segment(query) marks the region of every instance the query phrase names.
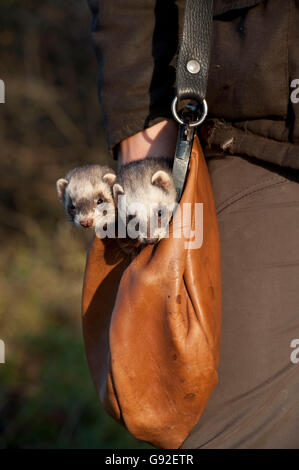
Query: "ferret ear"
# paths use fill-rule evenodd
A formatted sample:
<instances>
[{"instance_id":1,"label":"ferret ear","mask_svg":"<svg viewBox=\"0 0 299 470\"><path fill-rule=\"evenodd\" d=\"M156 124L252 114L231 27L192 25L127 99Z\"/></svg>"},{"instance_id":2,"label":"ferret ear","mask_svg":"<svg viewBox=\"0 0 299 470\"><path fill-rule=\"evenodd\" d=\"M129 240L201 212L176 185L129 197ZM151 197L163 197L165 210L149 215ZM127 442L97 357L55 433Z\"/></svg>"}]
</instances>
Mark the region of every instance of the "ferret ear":
<instances>
[{"instance_id":1,"label":"ferret ear","mask_svg":"<svg viewBox=\"0 0 299 470\"><path fill-rule=\"evenodd\" d=\"M64 199L65 189L69 182L65 179L63 178L57 179L56 186L58 197L62 200Z\"/></svg>"},{"instance_id":2,"label":"ferret ear","mask_svg":"<svg viewBox=\"0 0 299 470\"><path fill-rule=\"evenodd\" d=\"M123 187L119 184L117 183L113 185L113 195L115 200L117 201L119 195L124 195L124 191Z\"/></svg>"},{"instance_id":3,"label":"ferret ear","mask_svg":"<svg viewBox=\"0 0 299 470\"><path fill-rule=\"evenodd\" d=\"M157 186L165 190L168 190L170 185L170 176L166 172L162 170L159 170L153 174L151 181L152 184Z\"/></svg>"},{"instance_id":4,"label":"ferret ear","mask_svg":"<svg viewBox=\"0 0 299 470\"><path fill-rule=\"evenodd\" d=\"M107 173L102 177L103 181L107 182L109 186L112 186L114 183L116 179L116 174L112 173Z\"/></svg>"}]
</instances>

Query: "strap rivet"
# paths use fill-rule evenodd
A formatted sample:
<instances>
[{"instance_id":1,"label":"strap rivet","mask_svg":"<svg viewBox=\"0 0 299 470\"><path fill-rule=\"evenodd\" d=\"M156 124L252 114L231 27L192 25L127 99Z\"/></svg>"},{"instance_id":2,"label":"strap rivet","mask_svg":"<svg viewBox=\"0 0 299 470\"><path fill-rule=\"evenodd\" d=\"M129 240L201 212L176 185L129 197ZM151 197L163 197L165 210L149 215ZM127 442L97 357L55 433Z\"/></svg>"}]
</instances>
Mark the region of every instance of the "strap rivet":
<instances>
[{"instance_id":1,"label":"strap rivet","mask_svg":"<svg viewBox=\"0 0 299 470\"><path fill-rule=\"evenodd\" d=\"M200 70L200 65L198 61L194 59L190 60L189 60L187 64L187 70L192 74L197 74Z\"/></svg>"}]
</instances>

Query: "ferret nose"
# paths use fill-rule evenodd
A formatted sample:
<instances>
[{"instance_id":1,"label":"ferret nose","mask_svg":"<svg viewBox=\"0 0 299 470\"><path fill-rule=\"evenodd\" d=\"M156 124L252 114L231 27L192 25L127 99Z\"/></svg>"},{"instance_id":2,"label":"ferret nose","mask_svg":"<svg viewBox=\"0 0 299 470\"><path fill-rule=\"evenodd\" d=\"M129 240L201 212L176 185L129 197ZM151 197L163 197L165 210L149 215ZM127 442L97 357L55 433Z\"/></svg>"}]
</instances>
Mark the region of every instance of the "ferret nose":
<instances>
[{"instance_id":1,"label":"ferret nose","mask_svg":"<svg viewBox=\"0 0 299 470\"><path fill-rule=\"evenodd\" d=\"M82 227L89 228L93 225L93 219L82 219L80 222L80 224Z\"/></svg>"}]
</instances>

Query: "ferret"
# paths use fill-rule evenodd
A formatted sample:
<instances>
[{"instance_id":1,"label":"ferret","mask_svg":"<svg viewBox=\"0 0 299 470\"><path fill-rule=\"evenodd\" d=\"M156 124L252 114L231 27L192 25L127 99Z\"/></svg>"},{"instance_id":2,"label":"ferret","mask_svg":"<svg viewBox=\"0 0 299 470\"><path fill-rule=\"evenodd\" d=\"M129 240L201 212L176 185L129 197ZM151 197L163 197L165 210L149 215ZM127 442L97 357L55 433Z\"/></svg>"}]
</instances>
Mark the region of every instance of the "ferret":
<instances>
[{"instance_id":1,"label":"ferret","mask_svg":"<svg viewBox=\"0 0 299 470\"><path fill-rule=\"evenodd\" d=\"M154 244L167 235L168 231L168 225L174 211L176 200L176 191L172 175L172 160L161 157L149 157L144 159L131 162L120 167L116 180L113 186L113 194L115 202L118 206L118 212L119 216L127 226L127 232L129 237L134 238L141 244ZM120 208L121 200L121 196L125 196L122 209Z\"/></svg>"},{"instance_id":2,"label":"ferret","mask_svg":"<svg viewBox=\"0 0 299 470\"><path fill-rule=\"evenodd\" d=\"M67 215L74 224L79 227L90 228L95 228L104 214L106 223L111 224L115 222L116 210L112 190L116 177L116 173L111 168L97 164L92 164L73 169L63 178L58 179L56 183L57 193L65 208ZM104 206L105 210L101 210Z\"/></svg>"}]
</instances>

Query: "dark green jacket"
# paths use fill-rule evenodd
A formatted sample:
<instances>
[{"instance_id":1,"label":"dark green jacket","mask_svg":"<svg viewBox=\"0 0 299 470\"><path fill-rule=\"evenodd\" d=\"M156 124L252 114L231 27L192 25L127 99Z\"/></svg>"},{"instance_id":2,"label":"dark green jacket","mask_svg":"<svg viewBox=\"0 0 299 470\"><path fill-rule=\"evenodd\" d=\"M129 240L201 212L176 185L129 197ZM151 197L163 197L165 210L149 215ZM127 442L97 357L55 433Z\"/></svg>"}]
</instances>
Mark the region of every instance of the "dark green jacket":
<instances>
[{"instance_id":1,"label":"dark green jacket","mask_svg":"<svg viewBox=\"0 0 299 470\"><path fill-rule=\"evenodd\" d=\"M295 81L299 76L299 53L298 40L299 0L214 0L214 29L207 99L209 107L209 119L200 131L203 143L212 148L216 146L226 152L245 155L299 169L299 102L299 85ZM185 1L178 0L89 0L93 16L92 30L94 43L99 63L99 91L109 151L113 152L121 140L167 117L171 117L170 104L175 93L175 68Z\"/></svg>"}]
</instances>

